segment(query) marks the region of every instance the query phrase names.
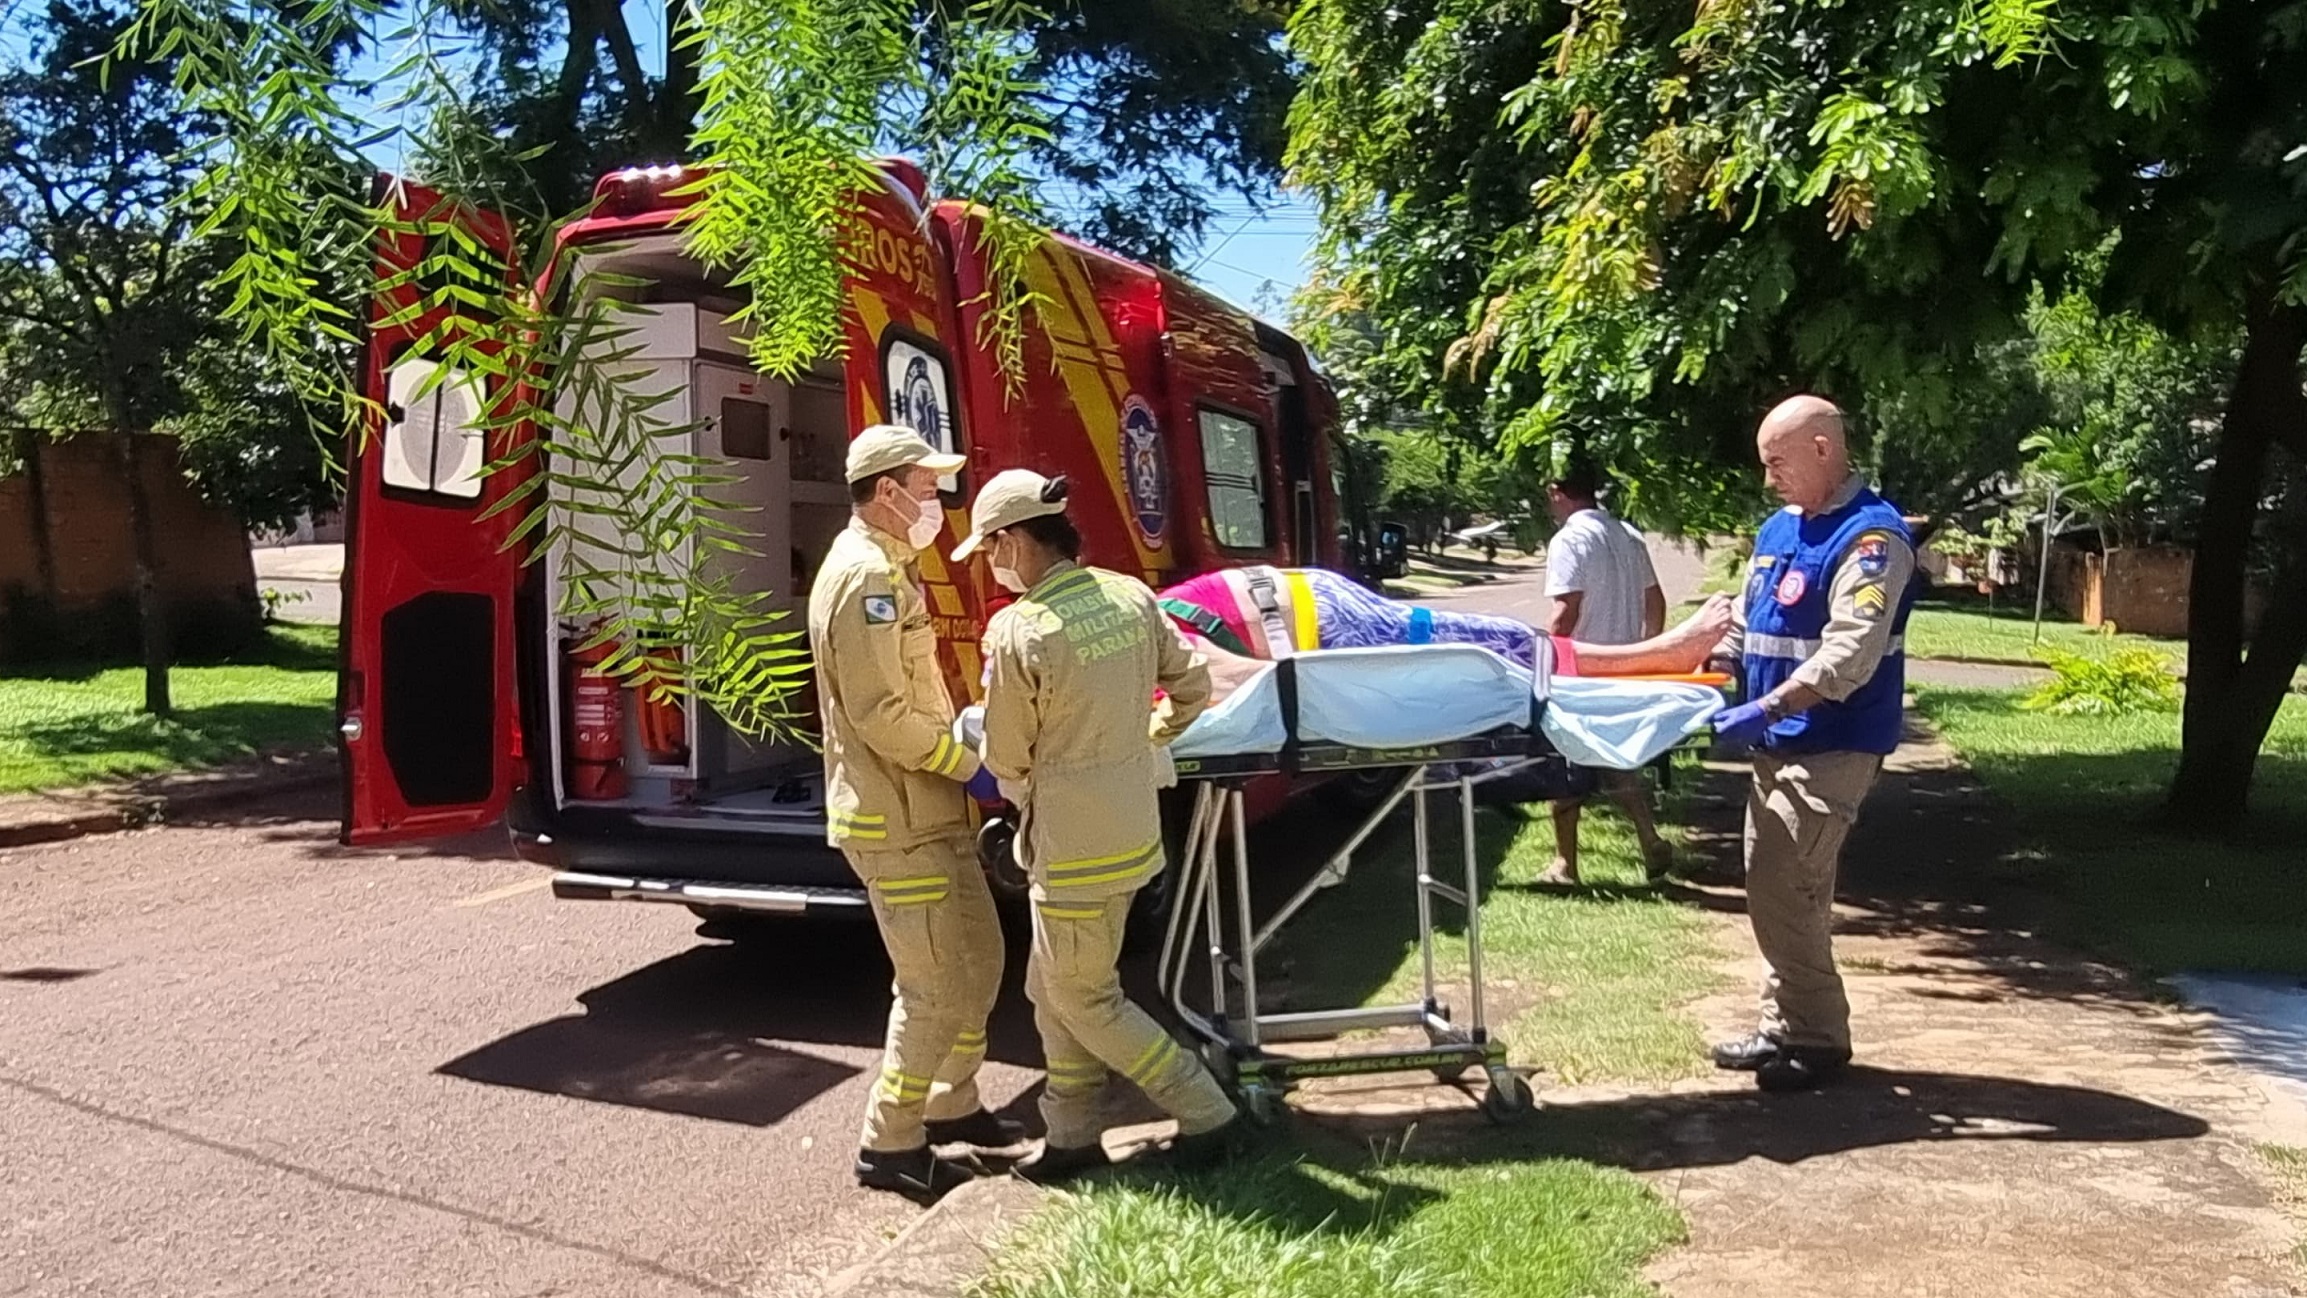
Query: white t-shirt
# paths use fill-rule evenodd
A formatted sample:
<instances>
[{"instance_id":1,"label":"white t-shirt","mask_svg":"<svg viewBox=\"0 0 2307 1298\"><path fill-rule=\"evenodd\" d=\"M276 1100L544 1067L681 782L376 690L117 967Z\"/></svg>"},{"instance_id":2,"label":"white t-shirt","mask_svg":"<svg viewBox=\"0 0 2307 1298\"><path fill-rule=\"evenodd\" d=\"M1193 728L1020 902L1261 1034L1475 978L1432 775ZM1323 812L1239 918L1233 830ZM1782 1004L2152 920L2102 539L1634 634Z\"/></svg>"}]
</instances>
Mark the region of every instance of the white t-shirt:
<instances>
[{"instance_id":1,"label":"white t-shirt","mask_svg":"<svg viewBox=\"0 0 2307 1298\"><path fill-rule=\"evenodd\" d=\"M1561 526L1547 547L1547 593L1551 598L1578 591L1582 596L1578 619L1570 634L1572 638L1598 644L1628 644L1644 639L1643 610L1645 592L1658 584L1645 542L1636 531L1598 507L1577 512Z\"/></svg>"}]
</instances>

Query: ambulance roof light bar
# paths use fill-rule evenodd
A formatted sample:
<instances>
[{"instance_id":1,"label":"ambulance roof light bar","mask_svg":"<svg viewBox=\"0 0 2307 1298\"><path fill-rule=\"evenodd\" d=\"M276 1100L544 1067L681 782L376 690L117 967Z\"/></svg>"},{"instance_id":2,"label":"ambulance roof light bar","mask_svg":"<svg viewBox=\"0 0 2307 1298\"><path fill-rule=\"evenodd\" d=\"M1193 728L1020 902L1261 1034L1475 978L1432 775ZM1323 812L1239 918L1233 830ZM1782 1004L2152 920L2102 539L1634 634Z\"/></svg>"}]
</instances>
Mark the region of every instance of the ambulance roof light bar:
<instances>
[{"instance_id":1,"label":"ambulance roof light bar","mask_svg":"<svg viewBox=\"0 0 2307 1298\"><path fill-rule=\"evenodd\" d=\"M698 197L693 185L699 174L679 164L667 164L623 168L603 176L597 184L594 196L596 211L605 215L627 215L667 207L685 207L694 203Z\"/></svg>"}]
</instances>

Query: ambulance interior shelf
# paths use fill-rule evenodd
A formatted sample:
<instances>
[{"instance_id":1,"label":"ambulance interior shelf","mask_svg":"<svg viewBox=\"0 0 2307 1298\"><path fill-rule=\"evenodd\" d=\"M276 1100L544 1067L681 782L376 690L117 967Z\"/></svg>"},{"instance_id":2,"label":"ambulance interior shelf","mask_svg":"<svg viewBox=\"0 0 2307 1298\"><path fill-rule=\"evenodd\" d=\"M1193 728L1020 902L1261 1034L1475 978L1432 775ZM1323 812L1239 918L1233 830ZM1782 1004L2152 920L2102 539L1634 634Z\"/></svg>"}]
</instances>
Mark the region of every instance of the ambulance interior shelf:
<instances>
[{"instance_id":1,"label":"ambulance interior shelf","mask_svg":"<svg viewBox=\"0 0 2307 1298\"><path fill-rule=\"evenodd\" d=\"M618 313L613 364L631 391L656 399L649 419L688 432L666 450L722 461L725 480L710 490L734 512L730 523L750 536L745 554L720 550L666 555L662 563L708 565L740 591L770 591L772 606L794 614L806 606L808 582L849 515L840 462L848 434L844 379L838 366L822 366L788 384L753 370L741 331L729 318L727 297L704 282L671 285L661 276L635 275L679 263L677 241L645 240L586 256L573 278L575 292L641 299ZM653 702L628 686L605 716L598 683L580 700L585 665L573 659L573 628L553 626L548 654L559 800L642 809L708 805L734 814L809 815L820 803L817 756L804 744L754 741L733 730L718 714L689 702ZM635 463L616 482L595 484L603 492L634 491L653 466ZM560 561L546 565L549 597L558 608ZM599 526L573 508L571 530ZM614 756L615 777L603 779L597 764ZM626 278L654 279L644 293L631 287ZM575 711L583 703L591 727L580 724Z\"/></svg>"}]
</instances>

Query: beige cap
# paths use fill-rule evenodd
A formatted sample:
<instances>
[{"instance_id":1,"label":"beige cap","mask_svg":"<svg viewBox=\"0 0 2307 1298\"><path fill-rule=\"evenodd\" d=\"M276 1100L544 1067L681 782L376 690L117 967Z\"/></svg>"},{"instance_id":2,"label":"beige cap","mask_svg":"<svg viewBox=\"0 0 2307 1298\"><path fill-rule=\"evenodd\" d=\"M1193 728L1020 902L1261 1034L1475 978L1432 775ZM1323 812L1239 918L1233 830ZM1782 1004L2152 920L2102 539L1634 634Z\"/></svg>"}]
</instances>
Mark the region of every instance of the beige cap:
<instances>
[{"instance_id":1,"label":"beige cap","mask_svg":"<svg viewBox=\"0 0 2307 1298\"><path fill-rule=\"evenodd\" d=\"M913 429L899 425L879 424L864 429L849 443L845 469L847 482L854 483L881 473L917 464L927 467L940 475L956 473L966 465L965 456L940 452Z\"/></svg>"},{"instance_id":2,"label":"beige cap","mask_svg":"<svg viewBox=\"0 0 2307 1298\"><path fill-rule=\"evenodd\" d=\"M968 560L991 534L1030 519L1064 512L1065 506L1062 496L1055 502L1043 499L1053 480L1030 470L1019 468L1001 471L986 482L973 503L971 514L971 533L951 554L956 562Z\"/></svg>"}]
</instances>

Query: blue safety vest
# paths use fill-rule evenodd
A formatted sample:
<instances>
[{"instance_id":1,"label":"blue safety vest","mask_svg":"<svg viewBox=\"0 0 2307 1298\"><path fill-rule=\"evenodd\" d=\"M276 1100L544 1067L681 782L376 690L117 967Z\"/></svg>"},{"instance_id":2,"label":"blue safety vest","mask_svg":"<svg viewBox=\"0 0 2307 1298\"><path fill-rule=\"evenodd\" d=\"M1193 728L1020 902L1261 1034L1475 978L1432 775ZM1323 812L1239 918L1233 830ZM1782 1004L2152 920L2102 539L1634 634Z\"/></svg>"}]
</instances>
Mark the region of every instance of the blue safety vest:
<instances>
[{"instance_id":1,"label":"blue safety vest","mask_svg":"<svg viewBox=\"0 0 2307 1298\"><path fill-rule=\"evenodd\" d=\"M1847 555L1850 562L1887 562L1873 552L1850 553L1867 532L1883 532L1912 547L1912 538L1899 511L1863 486L1852 501L1833 511L1812 517L1784 509L1765 523L1758 534L1745 592L1744 698L1758 700L1785 681L1801 663L1817 651L1830 618L1829 597L1836 570ZM1889 754L1901 737L1904 676L1903 637L1916 592L1911 580L1905 590L1885 593L1895 600L1891 645L1870 680L1843 701L1825 701L1773 725L1762 742L1765 749L1795 753L1841 751Z\"/></svg>"}]
</instances>

